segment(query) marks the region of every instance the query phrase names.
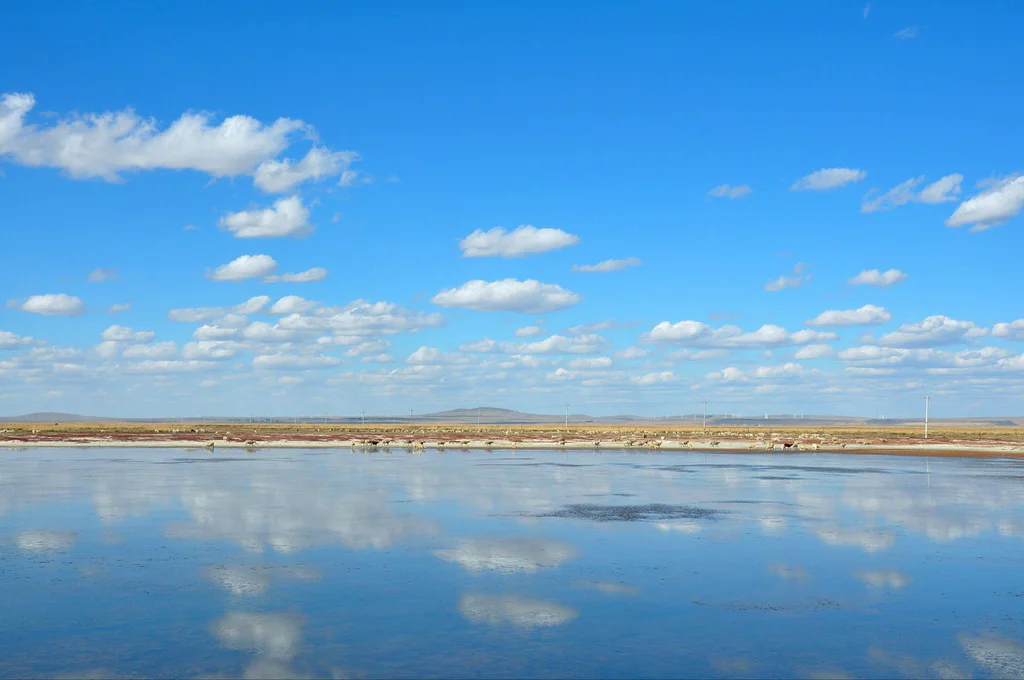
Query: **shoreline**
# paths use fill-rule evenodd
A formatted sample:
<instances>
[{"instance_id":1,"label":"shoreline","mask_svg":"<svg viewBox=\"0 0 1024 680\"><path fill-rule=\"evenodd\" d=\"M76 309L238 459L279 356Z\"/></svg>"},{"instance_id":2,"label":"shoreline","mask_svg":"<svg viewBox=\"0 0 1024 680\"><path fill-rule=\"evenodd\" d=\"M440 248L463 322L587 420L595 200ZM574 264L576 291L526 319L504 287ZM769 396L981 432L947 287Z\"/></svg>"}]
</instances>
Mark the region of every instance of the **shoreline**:
<instances>
[{"instance_id":1,"label":"shoreline","mask_svg":"<svg viewBox=\"0 0 1024 680\"><path fill-rule=\"evenodd\" d=\"M200 439L166 439L91 437L78 436L26 440L14 439L0 439L0 449L67 448L152 448L256 450L273 449L347 448L360 451L395 450L411 452L457 450L535 450L548 449L598 452L602 450L624 451L671 452L698 451L702 452L799 454L828 453L876 455L909 455L947 457L1024 457L1024 445L1000 444L883 444L861 443L831 444L791 444L729 440L660 440L637 444L618 441L568 441L544 440L520 441L499 439L446 441L440 440L421 440L315 439L222 440Z\"/></svg>"}]
</instances>

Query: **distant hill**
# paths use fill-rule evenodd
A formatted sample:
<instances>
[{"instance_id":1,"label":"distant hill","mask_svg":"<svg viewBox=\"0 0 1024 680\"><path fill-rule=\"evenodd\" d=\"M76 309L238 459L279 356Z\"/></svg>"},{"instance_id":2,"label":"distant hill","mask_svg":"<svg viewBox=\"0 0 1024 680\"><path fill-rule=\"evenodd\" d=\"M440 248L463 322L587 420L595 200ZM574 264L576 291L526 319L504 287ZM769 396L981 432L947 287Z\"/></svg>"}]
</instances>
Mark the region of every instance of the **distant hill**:
<instances>
[{"instance_id":1,"label":"distant hill","mask_svg":"<svg viewBox=\"0 0 1024 680\"><path fill-rule=\"evenodd\" d=\"M493 407L455 409L425 414L399 415L365 415L365 421L376 423L441 423L495 425L560 424L565 422L565 414L540 414ZM321 415L293 417L223 417L211 416L176 418L160 417L131 419L50 412L38 412L21 415L0 417L0 422L48 423L123 422L245 422L284 423L297 422L345 424L355 424L364 421L364 416L325 416ZM707 414L708 426L723 427L779 427L866 426L906 426L921 424L921 419L885 419L824 415L768 414L764 416L737 417L731 415ZM633 424L649 426L694 425L702 422L702 414L698 413L667 417L651 417L625 414L610 416L591 416L571 412L568 417L570 424L627 425ZM959 427L1024 427L1024 417L935 418L931 421L934 426Z\"/></svg>"}]
</instances>

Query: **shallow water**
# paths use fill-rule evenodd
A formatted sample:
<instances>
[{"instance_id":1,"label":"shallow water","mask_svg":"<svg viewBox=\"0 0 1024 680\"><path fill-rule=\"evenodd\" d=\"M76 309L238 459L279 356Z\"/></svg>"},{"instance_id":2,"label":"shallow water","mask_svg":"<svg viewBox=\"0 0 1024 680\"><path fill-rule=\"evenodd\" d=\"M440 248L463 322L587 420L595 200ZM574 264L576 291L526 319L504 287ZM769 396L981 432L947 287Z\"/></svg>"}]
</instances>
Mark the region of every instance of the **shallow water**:
<instances>
[{"instance_id":1,"label":"shallow water","mask_svg":"<svg viewBox=\"0 0 1024 680\"><path fill-rule=\"evenodd\" d=\"M604 451L352 452L348 449L239 452L132 449L33 449L0 453L0 677L648 677L1024 677L1024 461L811 454L635 453Z\"/></svg>"}]
</instances>

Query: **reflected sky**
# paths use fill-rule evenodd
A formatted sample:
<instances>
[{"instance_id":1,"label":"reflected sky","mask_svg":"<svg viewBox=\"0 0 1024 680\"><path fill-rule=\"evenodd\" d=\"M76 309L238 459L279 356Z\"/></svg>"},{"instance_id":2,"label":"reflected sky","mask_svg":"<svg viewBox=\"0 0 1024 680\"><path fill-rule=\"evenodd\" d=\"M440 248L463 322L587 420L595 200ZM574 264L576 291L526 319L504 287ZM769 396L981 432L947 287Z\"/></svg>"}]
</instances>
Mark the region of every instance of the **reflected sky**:
<instances>
[{"instance_id":1,"label":"reflected sky","mask_svg":"<svg viewBox=\"0 0 1024 680\"><path fill-rule=\"evenodd\" d=\"M1024 677L1024 461L811 454L648 453L603 451L445 452L314 450L241 451L36 449L0 451L0 598L1 677L788 677Z\"/></svg>"}]
</instances>

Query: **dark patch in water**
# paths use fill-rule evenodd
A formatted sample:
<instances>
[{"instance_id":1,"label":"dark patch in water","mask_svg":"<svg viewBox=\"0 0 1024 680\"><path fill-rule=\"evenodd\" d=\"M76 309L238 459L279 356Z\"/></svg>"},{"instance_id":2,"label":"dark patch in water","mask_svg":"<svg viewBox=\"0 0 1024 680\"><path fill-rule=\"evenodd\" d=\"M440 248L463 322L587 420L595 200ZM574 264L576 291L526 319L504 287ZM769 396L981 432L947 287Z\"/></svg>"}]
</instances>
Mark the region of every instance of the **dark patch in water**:
<instances>
[{"instance_id":1,"label":"dark patch in water","mask_svg":"<svg viewBox=\"0 0 1024 680\"><path fill-rule=\"evenodd\" d=\"M756 476L755 479L764 480L773 480L782 481L798 479L800 478L796 476L777 476L765 475L763 476Z\"/></svg>"},{"instance_id":2,"label":"dark patch in water","mask_svg":"<svg viewBox=\"0 0 1024 680\"><path fill-rule=\"evenodd\" d=\"M827 609L832 610L838 610L843 609L839 602L824 598L818 598L815 602L804 604L783 604L728 602L716 603L699 600L691 600L694 605L713 607L729 611L759 611L780 612L804 610L818 611Z\"/></svg>"},{"instance_id":3,"label":"dark patch in water","mask_svg":"<svg viewBox=\"0 0 1024 680\"><path fill-rule=\"evenodd\" d=\"M553 517L582 519L601 522L620 521L624 522L675 519L715 519L718 511L690 506L658 504L615 506L611 505L583 504L568 505L557 511L535 515L539 517Z\"/></svg>"}]
</instances>

